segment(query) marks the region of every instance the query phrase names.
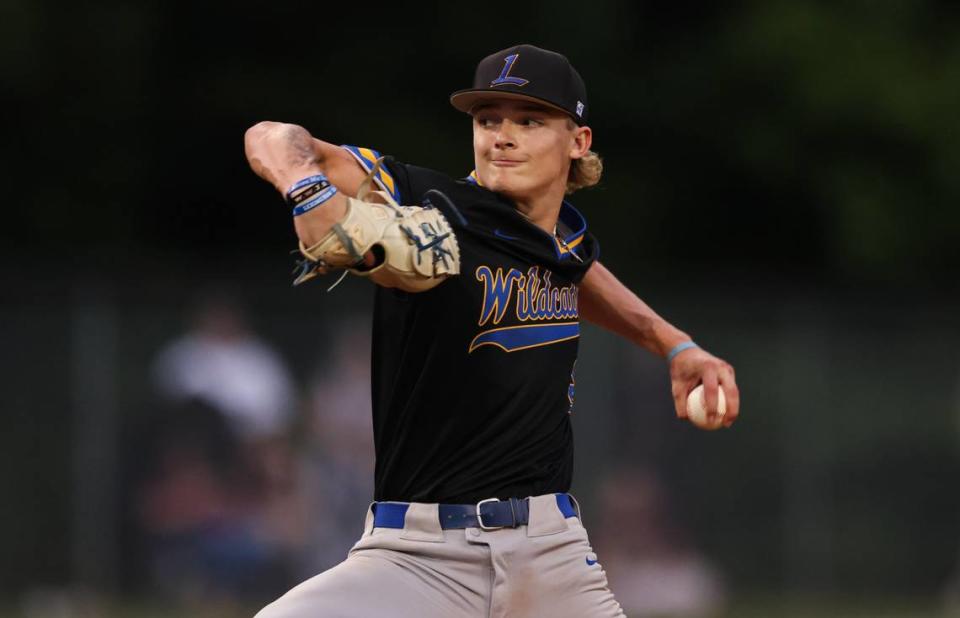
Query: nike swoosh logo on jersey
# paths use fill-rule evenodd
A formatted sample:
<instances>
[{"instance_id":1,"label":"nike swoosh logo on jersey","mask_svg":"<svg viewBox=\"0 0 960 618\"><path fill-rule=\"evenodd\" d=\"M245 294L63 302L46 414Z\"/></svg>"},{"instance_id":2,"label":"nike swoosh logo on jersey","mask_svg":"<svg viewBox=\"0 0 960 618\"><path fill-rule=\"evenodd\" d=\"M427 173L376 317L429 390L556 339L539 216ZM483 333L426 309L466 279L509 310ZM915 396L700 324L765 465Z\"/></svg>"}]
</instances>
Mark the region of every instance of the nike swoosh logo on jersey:
<instances>
[{"instance_id":1,"label":"nike swoosh logo on jersey","mask_svg":"<svg viewBox=\"0 0 960 618\"><path fill-rule=\"evenodd\" d=\"M588 555L588 557L586 557L586 563L588 566L592 566L598 563L598 560L591 560Z\"/></svg>"},{"instance_id":2,"label":"nike swoosh logo on jersey","mask_svg":"<svg viewBox=\"0 0 960 618\"><path fill-rule=\"evenodd\" d=\"M498 228L494 230L494 235L500 238L507 240L519 240L519 237L515 237L507 235L502 232Z\"/></svg>"}]
</instances>

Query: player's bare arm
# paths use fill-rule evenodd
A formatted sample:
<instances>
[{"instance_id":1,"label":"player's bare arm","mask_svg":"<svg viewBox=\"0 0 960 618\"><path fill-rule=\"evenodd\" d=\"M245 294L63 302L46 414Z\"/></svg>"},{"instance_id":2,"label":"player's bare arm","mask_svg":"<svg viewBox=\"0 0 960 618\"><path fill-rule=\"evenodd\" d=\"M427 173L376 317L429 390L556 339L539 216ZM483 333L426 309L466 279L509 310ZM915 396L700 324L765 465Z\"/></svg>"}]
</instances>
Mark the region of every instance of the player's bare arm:
<instances>
[{"instance_id":1,"label":"player's bare arm","mask_svg":"<svg viewBox=\"0 0 960 618\"><path fill-rule=\"evenodd\" d=\"M669 351L679 344L691 340L690 336L677 328L664 319L617 279L611 272L597 261L589 269L581 283L579 291L579 309L583 318L608 330L661 357L666 357ZM728 426L737 419L739 406L739 396L734 369L729 363L697 347L692 347L677 354L670 363L672 393L678 418L686 418L686 396L699 384L703 382L708 415L716 415L718 406L718 386L723 385L727 408L723 423Z\"/></svg>"},{"instance_id":2,"label":"player's bare arm","mask_svg":"<svg viewBox=\"0 0 960 618\"><path fill-rule=\"evenodd\" d=\"M340 192L332 197L320 208L316 208L294 219L296 233L306 246L312 246L328 234L336 222L343 218L346 211L346 196L354 196L365 175L343 149L312 137L306 129L294 124L264 121L248 129L245 135L245 152L251 168L256 174L271 184L283 195L298 181L316 174L324 174ZM374 256L368 252L364 257L365 264L373 265Z\"/></svg>"},{"instance_id":3,"label":"player's bare arm","mask_svg":"<svg viewBox=\"0 0 960 618\"><path fill-rule=\"evenodd\" d=\"M320 162L320 166L324 173L335 186L344 194L352 197L356 197L362 183L366 176L366 172L359 166L354 158L341 146L318 139L314 136L312 143L314 152Z\"/></svg>"},{"instance_id":4,"label":"player's bare arm","mask_svg":"<svg viewBox=\"0 0 960 618\"><path fill-rule=\"evenodd\" d=\"M316 164L338 190L348 196L355 197L366 174L344 148L310 136L310 143ZM303 139L304 128L293 124L263 121L248 130L246 138L249 159L250 138L262 138L274 132L283 133L297 140L300 152L306 157L306 143ZM250 159L251 165L258 174L260 173L255 166L263 163ZM267 181L273 183L270 178L261 175Z\"/></svg>"},{"instance_id":5,"label":"player's bare arm","mask_svg":"<svg viewBox=\"0 0 960 618\"><path fill-rule=\"evenodd\" d=\"M245 152L253 172L272 184L281 193L292 210L295 229L300 241L299 249L306 259L299 267L300 273L294 283L298 284L335 269L344 269L370 279L380 285L412 292L424 291L459 273L459 253L455 236L439 209L422 207L401 208L392 197L383 192L372 191L374 177L379 173L381 161L376 162L368 174L347 171L357 166L345 151L312 137L303 127L288 123L262 122L247 130L245 137Z\"/></svg>"},{"instance_id":6,"label":"player's bare arm","mask_svg":"<svg viewBox=\"0 0 960 618\"><path fill-rule=\"evenodd\" d=\"M245 152L252 170L259 176L270 183L284 196L296 182L313 175L324 174L322 152L315 148L312 136L303 127L293 124L270 122L261 122L247 130L245 136ZM294 219L297 234L305 244L312 245L328 234L334 224L344 216L346 207L346 196L339 194L333 196L326 204Z\"/></svg>"}]
</instances>

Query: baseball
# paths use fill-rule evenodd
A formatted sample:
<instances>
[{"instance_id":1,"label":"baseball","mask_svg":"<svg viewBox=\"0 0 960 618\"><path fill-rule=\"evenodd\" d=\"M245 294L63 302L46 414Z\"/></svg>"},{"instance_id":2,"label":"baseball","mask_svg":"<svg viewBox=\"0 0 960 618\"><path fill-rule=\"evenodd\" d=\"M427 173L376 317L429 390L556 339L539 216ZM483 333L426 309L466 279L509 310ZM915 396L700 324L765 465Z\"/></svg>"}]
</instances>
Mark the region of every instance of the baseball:
<instances>
[{"instance_id":1,"label":"baseball","mask_svg":"<svg viewBox=\"0 0 960 618\"><path fill-rule=\"evenodd\" d=\"M723 421L723 417L726 412L726 404L724 392L722 387L718 387L718 416L708 420L705 399L705 390L702 383L690 392L687 399L687 412L688 418L693 424L702 429L709 430L714 430L722 427Z\"/></svg>"}]
</instances>

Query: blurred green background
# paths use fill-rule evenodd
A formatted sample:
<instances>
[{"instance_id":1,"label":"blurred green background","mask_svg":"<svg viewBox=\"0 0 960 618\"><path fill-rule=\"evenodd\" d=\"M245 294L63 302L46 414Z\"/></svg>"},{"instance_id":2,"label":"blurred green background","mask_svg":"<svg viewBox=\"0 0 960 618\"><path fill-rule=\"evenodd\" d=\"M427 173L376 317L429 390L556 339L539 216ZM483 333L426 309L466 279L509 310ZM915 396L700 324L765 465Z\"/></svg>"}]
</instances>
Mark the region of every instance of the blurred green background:
<instances>
[{"instance_id":1,"label":"blurred green background","mask_svg":"<svg viewBox=\"0 0 960 618\"><path fill-rule=\"evenodd\" d=\"M245 165L242 131L261 119L295 121L327 141L372 147L404 160L462 176L473 167L468 119L446 104L449 93L469 84L478 59L520 41L566 53L587 81L596 149L606 160L602 185L573 197L601 242L603 261L658 311L736 366L743 399L742 418L731 431L708 435L673 420L664 363L592 327L583 336L577 376L577 495L582 497L588 529L609 478L652 473L670 505L669 518L719 574L725 591L716 616L950 616L960 604L960 281L960 4L945 1L739 2L702 6L644 2L521 2L507 6L443 3L386 7L290 3L245 6L146 1L71 5L33 0L6 0L0 7L0 61L7 121L0 147L6 165L0 304L4 427L1 432L0 601L15 615L96 615L159 603L143 615L179 615L150 593L137 551L126 477L128 436L153 403L149 369L159 349L185 329L191 304L208 289L227 289L241 301L257 333L283 354L300 389L330 352L341 318L369 313L371 292L361 280L324 294L321 284L291 289L289 275L295 238L284 205Z\"/></svg>"}]
</instances>

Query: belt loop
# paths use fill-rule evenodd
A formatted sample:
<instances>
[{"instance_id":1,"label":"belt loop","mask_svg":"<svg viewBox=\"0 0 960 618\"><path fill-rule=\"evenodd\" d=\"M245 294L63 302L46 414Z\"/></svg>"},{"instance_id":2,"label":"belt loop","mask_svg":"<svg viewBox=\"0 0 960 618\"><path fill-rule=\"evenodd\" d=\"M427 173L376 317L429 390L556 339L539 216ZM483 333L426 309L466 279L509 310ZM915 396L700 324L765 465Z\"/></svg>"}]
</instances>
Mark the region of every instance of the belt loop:
<instances>
[{"instance_id":1,"label":"belt loop","mask_svg":"<svg viewBox=\"0 0 960 618\"><path fill-rule=\"evenodd\" d=\"M372 533L374 526L374 517L376 510L376 502L371 502L367 509L365 520L363 533L361 538L368 536Z\"/></svg>"},{"instance_id":2,"label":"belt loop","mask_svg":"<svg viewBox=\"0 0 960 618\"><path fill-rule=\"evenodd\" d=\"M445 542L445 537L440 523L439 512L439 505L434 503L430 504L424 503L410 503L405 513L403 530L399 538L408 540L432 542Z\"/></svg>"},{"instance_id":3,"label":"belt loop","mask_svg":"<svg viewBox=\"0 0 960 618\"><path fill-rule=\"evenodd\" d=\"M545 536L567 531L569 527L569 523L557 504L556 494L546 494L529 498L529 522L527 530L527 537L534 537Z\"/></svg>"},{"instance_id":4,"label":"belt loop","mask_svg":"<svg viewBox=\"0 0 960 618\"><path fill-rule=\"evenodd\" d=\"M568 493L566 494L572 503L575 509L578 520L583 526L583 518L580 505L576 498L572 494Z\"/></svg>"}]
</instances>

